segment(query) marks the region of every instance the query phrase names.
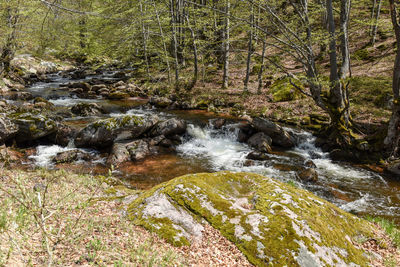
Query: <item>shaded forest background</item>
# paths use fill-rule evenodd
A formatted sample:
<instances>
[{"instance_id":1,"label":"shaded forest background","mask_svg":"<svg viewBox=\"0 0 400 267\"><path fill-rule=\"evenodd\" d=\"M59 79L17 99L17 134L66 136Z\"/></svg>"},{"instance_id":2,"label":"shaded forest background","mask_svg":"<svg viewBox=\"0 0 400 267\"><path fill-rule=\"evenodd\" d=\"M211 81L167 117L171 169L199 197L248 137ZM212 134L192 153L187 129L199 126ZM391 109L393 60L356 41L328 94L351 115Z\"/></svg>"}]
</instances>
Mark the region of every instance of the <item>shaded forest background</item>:
<instances>
[{"instance_id":1,"label":"shaded forest background","mask_svg":"<svg viewBox=\"0 0 400 267\"><path fill-rule=\"evenodd\" d=\"M42 0L32 1L2 0L1 4L0 37L2 76L17 74L18 70L12 68L11 62L16 55L27 53L43 58L54 58L98 68L105 64L133 68L138 83L161 95L173 94L186 99L198 98L205 102L215 99L228 103L239 113L245 109L249 115L259 114L291 124L307 124L305 115L315 114L307 119L315 120L320 123L316 130L325 133L327 140L337 146L366 151L386 148L384 157L397 156L399 139L398 132L398 85L392 83L393 69L397 48L393 24L398 20L395 1L370 0L310 1L301 0L293 1L176 0L164 1L92 1Z\"/></svg>"}]
</instances>

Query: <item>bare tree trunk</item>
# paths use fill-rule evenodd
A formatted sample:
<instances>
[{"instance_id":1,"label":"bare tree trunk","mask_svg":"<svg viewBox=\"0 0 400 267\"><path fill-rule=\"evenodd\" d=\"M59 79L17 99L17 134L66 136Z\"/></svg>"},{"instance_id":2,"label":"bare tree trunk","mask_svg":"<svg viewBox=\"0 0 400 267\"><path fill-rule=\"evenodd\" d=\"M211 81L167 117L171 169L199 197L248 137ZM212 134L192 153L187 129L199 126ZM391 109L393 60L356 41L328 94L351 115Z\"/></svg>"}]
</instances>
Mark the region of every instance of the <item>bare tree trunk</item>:
<instances>
[{"instance_id":1,"label":"bare tree trunk","mask_svg":"<svg viewBox=\"0 0 400 267\"><path fill-rule=\"evenodd\" d=\"M226 0L225 13L225 20L224 41L224 49L223 47L224 53L224 60L223 77L222 88L228 88L229 84L229 61L230 37L230 17L229 19L230 13L230 0Z\"/></svg>"},{"instance_id":2,"label":"bare tree trunk","mask_svg":"<svg viewBox=\"0 0 400 267\"><path fill-rule=\"evenodd\" d=\"M342 56L342 63L340 71L340 78L343 79L348 78L346 77L351 76L350 63L349 41L348 30L349 19L351 6L351 0L341 0L340 24L341 31L340 40L340 48Z\"/></svg>"},{"instance_id":3,"label":"bare tree trunk","mask_svg":"<svg viewBox=\"0 0 400 267\"><path fill-rule=\"evenodd\" d=\"M153 5L155 10L157 21L159 28L160 35L162 40L163 47L165 60L166 60L168 75L168 83L171 84L171 71L170 64L168 56L167 46L165 40L165 38L162 26L160 19L159 13L157 8L156 5L155 1L153 1Z\"/></svg>"},{"instance_id":4,"label":"bare tree trunk","mask_svg":"<svg viewBox=\"0 0 400 267\"><path fill-rule=\"evenodd\" d=\"M194 71L193 78L191 83L188 87L187 89L190 90L195 86L198 80L198 54L197 50L196 37L193 29L191 26L189 19L189 15L186 16L186 17L189 30L190 30L191 34L193 48L194 64Z\"/></svg>"},{"instance_id":5,"label":"bare tree trunk","mask_svg":"<svg viewBox=\"0 0 400 267\"><path fill-rule=\"evenodd\" d=\"M251 7L250 22L251 23L250 27L249 38L248 47L248 51L246 65L246 74L244 82L244 92L248 92L248 86L250 75L250 71L251 57L253 53L253 34L254 14L254 7L252 3Z\"/></svg>"},{"instance_id":6,"label":"bare tree trunk","mask_svg":"<svg viewBox=\"0 0 400 267\"><path fill-rule=\"evenodd\" d=\"M388 149L391 156L398 156L399 143L400 137L400 74L400 22L397 9L394 0L389 0L390 6L390 10L392 22L394 28L397 44L397 48L393 74L393 82L392 87L394 98L393 104L392 115L388 127L388 132L384 142L385 147Z\"/></svg>"},{"instance_id":7,"label":"bare tree trunk","mask_svg":"<svg viewBox=\"0 0 400 267\"><path fill-rule=\"evenodd\" d=\"M147 37L145 25L144 20L144 15L142 1L140 1L139 6L140 4L141 22L142 33L143 43L143 50L145 61L146 67L146 71L148 80L150 80L151 76L150 78L149 64L147 48Z\"/></svg>"},{"instance_id":8,"label":"bare tree trunk","mask_svg":"<svg viewBox=\"0 0 400 267\"><path fill-rule=\"evenodd\" d=\"M258 88L257 93L260 94L263 86L263 81L262 77L264 69L265 54L266 50L266 41L267 40L263 39L263 45L261 59L261 64L260 69L258 75Z\"/></svg>"},{"instance_id":9,"label":"bare tree trunk","mask_svg":"<svg viewBox=\"0 0 400 267\"><path fill-rule=\"evenodd\" d=\"M175 90L178 91L179 91L179 64L177 48L177 44L176 27L176 20L174 2L176 0L170 0L170 5L171 25L172 40L173 46L173 55L175 63Z\"/></svg>"},{"instance_id":10,"label":"bare tree trunk","mask_svg":"<svg viewBox=\"0 0 400 267\"><path fill-rule=\"evenodd\" d=\"M376 1L378 0L373 0L373 5L371 11L370 24L369 31L369 35L372 36L373 22L375 15L375 11L377 2Z\"/></svg>"},{"instance_id":11,"label":"bare tree trunk","mask_svg":"<svg viewBox=\"0 0 400 267\"><path fill-rule=\"evenodd\" d=\"M379 0L378 5L376 12L376 17L374 18L371 32L372 34L371 43L373 47L375 45L377 32L378 26L378 22L380 15L381 8L382 2L382 0Z\"/></svg>"},{"instance_id":12,"label":"bare tree trunk","mask_svg":"<svg viewBox=\"0 0 400 267\"><path fill-rule=\"evenodd\" d=\"M332 0L327 0L327 11L329 27L329 31L330 39L329 43L330 73L330 93L328 99L329 104L334 108L327 108L333 121L332 122L335 128L339 129L339 126L342 126L346 129L348 129L350 125L350 116L347 103L347 90L343 86L340 80L338 71L337 56L336 48L337 48L336 42L335 25L333 13L333 9Z\"/></svg>"}]
</instances>

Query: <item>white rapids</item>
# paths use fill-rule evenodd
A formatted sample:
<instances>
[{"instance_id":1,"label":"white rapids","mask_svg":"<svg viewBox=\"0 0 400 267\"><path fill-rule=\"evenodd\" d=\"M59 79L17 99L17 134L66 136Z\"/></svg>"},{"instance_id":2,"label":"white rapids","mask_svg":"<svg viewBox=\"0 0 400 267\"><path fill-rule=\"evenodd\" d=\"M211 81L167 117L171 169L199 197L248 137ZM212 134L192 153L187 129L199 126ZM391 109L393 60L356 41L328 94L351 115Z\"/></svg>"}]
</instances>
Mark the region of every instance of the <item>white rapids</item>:
<instances>
[{"instance_id":1,"label":"white rapids","mask_svg":"<svg viewBox=\"0 0 400 267\"><path fill-rule=\"evenodd\" d=\"M324 153L321 149L315 146L315 137L310 133L288 129L293 132L299 141L297 147L280 155L271 154L268 161L255 161L249 164L245 156L253 150L246 145L237 141L237 130L231 125L221 130L214 129L210 126L203 128L188 124L188 138L177 149L181 156L191 158L199 158L205 160L212 171L228 170L238 172L253 172L268 176L285 182L292 181L298 186L312 191L318 195L331 201L345 210L355 212L364 212L373 210L373 214L387 215L400 214L400 207L394 207L390 205L390 199L376 190L370 189L376 187L389 189L386 181L378 174L359 168L332 161L329 157L328 153ZM281 171L274 167L275 164L301 165L306 159L311 159L314 163L319 176L319 182L315 184L301 184L296 178L296 173L292 171ZM345 195L351 202L334 197L334 193Z\"/></svg>"}]
</instances>

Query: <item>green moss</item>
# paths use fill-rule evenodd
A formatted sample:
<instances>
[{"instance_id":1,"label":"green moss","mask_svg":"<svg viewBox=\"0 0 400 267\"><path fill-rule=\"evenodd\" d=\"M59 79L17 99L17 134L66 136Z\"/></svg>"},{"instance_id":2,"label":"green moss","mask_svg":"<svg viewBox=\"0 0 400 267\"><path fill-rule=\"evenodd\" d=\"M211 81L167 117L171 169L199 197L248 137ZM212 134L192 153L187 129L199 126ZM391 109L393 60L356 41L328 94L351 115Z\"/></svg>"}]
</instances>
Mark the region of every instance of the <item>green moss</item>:
<instances>
[{"instance_id":1,"label":"green moss","mask_svg":"<svg viewBox=\"0 0 400 267\"><path fill-rule=\"evenodd\" d=\"M178 226L179 222L171 220L167 215L151 216L145 211L149 205L149 198L156 196L164 196L174 208L183 213L191 215L195 221L200 222L204 219L212 226L217 229L228 239L236 244L252 263L258 266L272 265L277 266L298 266L301 259L309 252L319 259L316 263L320 264L325 261L328 265L336 263L347 265L353 263L363 266L368 262L362 251L358 250L352 243L358 236L372 237L372 228L369 223L345 212L308 192L257 174L221 172L209 174L205 173L179 177L145 192L137 198L129 205L128 213L133 222L155 232L175 245L189 244L189 239L183 235Z\"/></svg>"},{"instance_id":2,"label":"green moss","mask_svg":"<svg viewBox=\"0 0 400 267\"><path fill-rule=\"evenodd\" d=\"M271 86L269 90L269 91L272 95L274 103L275 102L279 102L296 100L304 97L304 95L295 87L291 84L290 79L289 77L284 77L275 81ZM303 89L303 85L300 84L300 82L293 80L292 82L297 86Z\"/></svg>"},{"instance_id":3,"label":"green moss","mask_svg":"<svg viewBox=\"0 0 400 267\"><path fill-rule=\"evenodd\" d=\"M106 129L111 131L116 129L125 127L129 125L133 125L138 126L143 125L143 119L134 115L128 115L123 117L111 118L97 121L92 124L93 127L98 128L103 127Z\"/></svg>"},{"instance_id":4,"label":"green moss","mask_svg":"<svg viewBox=\"0 0 400 267\"><path fill-rule=\"evenodd\" d=\"M354 59L356 60L367 61L372 59L372 57L369 52L366 48L358 50L352 54L353 58Z\"/></svg>"}]
</instances>

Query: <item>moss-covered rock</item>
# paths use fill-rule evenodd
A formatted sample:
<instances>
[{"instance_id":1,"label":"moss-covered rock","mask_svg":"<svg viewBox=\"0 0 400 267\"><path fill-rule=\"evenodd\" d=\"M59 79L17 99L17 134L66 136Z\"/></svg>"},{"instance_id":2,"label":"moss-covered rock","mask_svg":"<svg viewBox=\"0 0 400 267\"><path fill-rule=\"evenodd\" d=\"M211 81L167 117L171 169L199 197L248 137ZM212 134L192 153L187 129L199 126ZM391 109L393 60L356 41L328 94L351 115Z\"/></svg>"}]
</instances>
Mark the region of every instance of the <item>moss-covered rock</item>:
<instances>
[{"instance_id":1,"label":"moss-covered rock","mask_svg":"<svg viewBox=\"0 0 400 267\"><path fill-rule=\"evenodd\" d=\"M102 148L107 147L112 145L114 141L117 137L120 132L125 131L129 132L127 138L134 138L138 137L147 131L151 128L158 122L158 118L154 116L150 117L143 118L132 115L128 115L123 117L111 118L97 121L88 125L78 133L74 141L77 147L93 147Z\"/></svg>"},{"instance_id":2,"label":"moss-covered rock","mask_svg":"<svg viewBox=\"0 0 400 267\"><path fill-rule=\"evenodd\" d=\"M155 232L175 245L188 245L192 238L201 236L205 221L218 230L241 250L254 265L261 266L350 266L354 265L367 266L368 260L361 250L352 243L372 235L372 228L369 223L341 210L332 204L325 201L308 192L257 174L221 172L220 173L187 175L171 180L143 193L130 203L128 213L133 222Z\"/></svg>"},{"instance_id":3,"label":"moss-covered rock","mask_svg":"<svg viewBox=\"0 0 400 267\"><path fill-rule=\"evenodd\" d=\"M291 84L290 79L291 78L285 77L277 80L273 83L269 89L269 91L272 95L273 101L276 102L290 101L299 99L304 97L304 96L296 87ZM298 81L293 80L292 82L297 86L301 88L303 88L303 84L302 86Z\"/></svg>"},{"instance_id":4,"label":"moss-covered rock","mask_svg":"<svg viewBox=\"0 0 400 267\"><path fill-rule=\"evenodd\" d=\"M26 112L24 113L17 113L10 116L14 124L18 125L18 131L16 134L16 141L21 142L31 141L51 135L57 131L57 125L55 121L48 117L44 115Z\"/></svg>"},{"instance_id":5,"label":"moss-covered rock","mask_svg":"<svg viewBox=\"0 0 400 267\"><path fill-rule=\"evenodd\" d=\"M94 103L79 103L71 107L71 112L76 115L85 117L89 116L93 116L98 115L105 113L103 109L98 104Z\"/></svg>"}]
</instances>

